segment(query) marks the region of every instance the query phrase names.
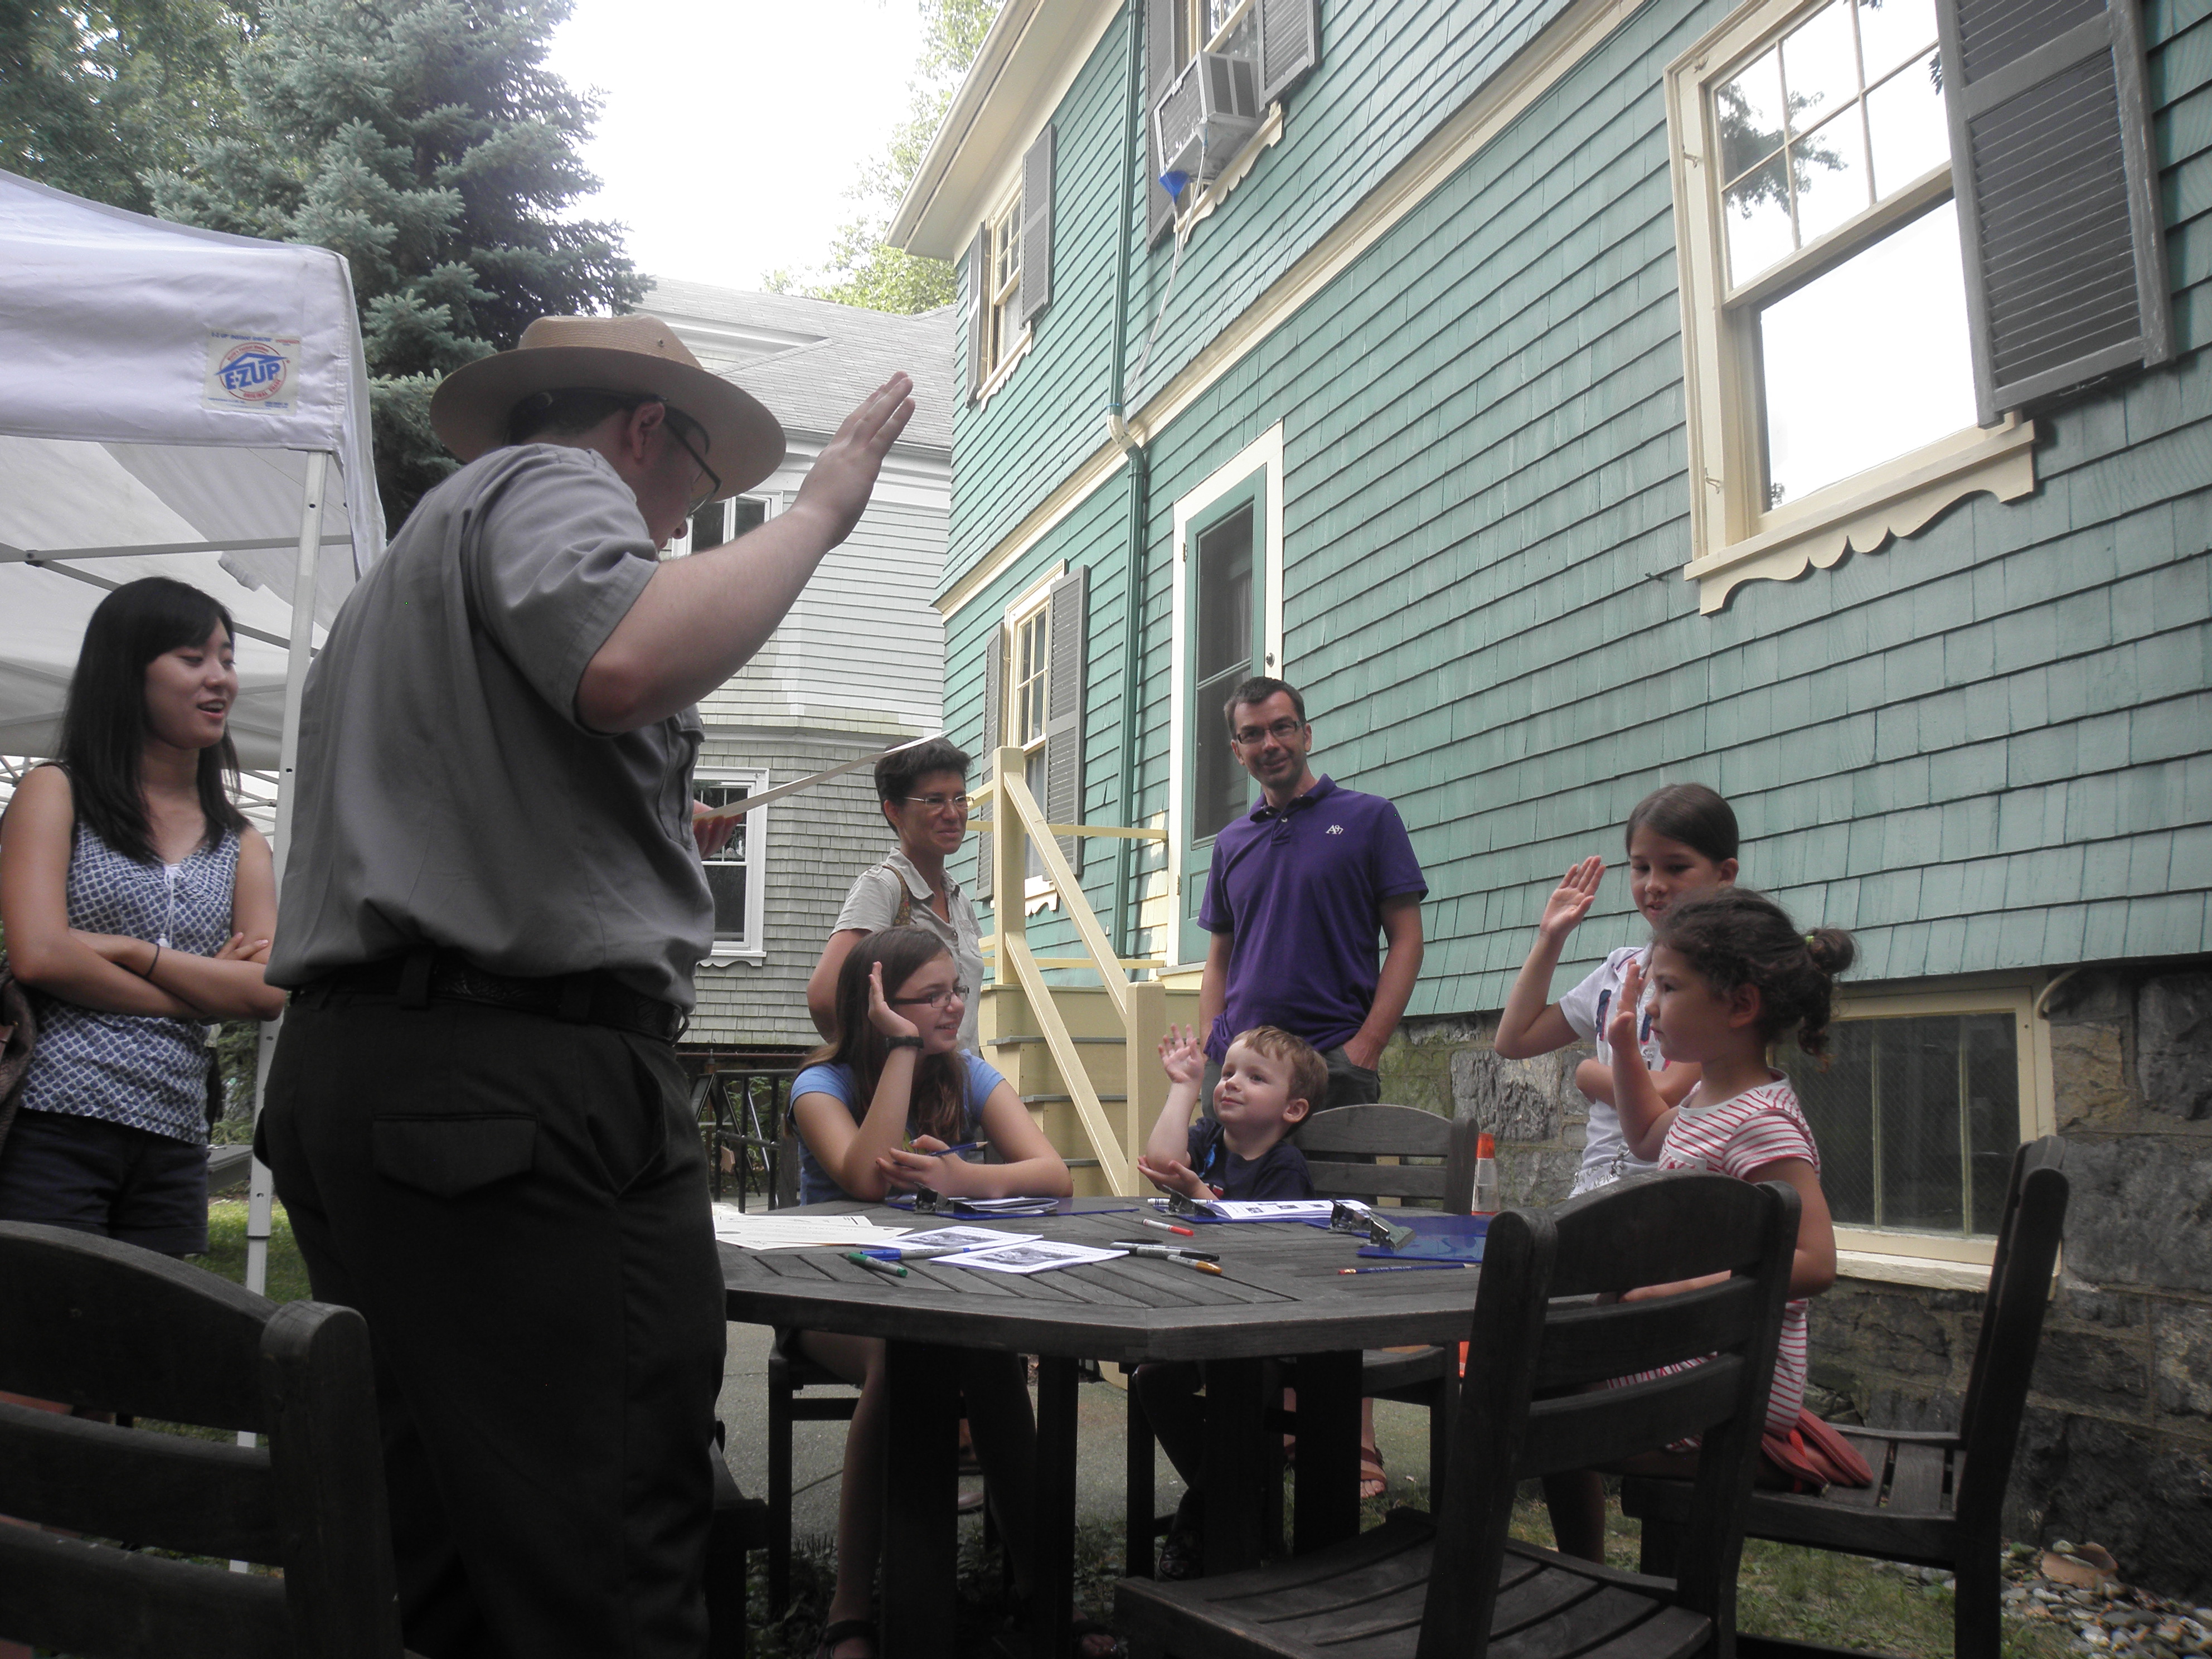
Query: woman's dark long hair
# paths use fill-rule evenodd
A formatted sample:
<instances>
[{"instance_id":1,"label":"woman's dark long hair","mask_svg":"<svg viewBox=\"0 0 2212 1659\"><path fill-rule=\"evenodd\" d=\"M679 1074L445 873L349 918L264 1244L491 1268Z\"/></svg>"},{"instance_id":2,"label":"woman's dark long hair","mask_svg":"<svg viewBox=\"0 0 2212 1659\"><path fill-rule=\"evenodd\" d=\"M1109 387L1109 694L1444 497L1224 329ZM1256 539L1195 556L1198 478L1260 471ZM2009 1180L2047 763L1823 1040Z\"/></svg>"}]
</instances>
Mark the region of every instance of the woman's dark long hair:
<instances>
[{"instance_id":1,"label":"woman's dark long hair","mask_svg":"<svg viewBox=\"0 0 2212 1659\"><path fill-rule=\"evenodd\" d=\"M68 694L58 757L70 777L77 821L90 827L114 850L140 862L156 863L139 775L148 729L145 703L146 670L155 659L179 647L204 641L217 625L235 638L230 613L214 598L181 581L155 576L128 583L108 594L90 617ZM205 845L215 845L228 830L244 830L246 822L227 793L239 775L235 748L227 729L222 741L201 751L198 765L198 793L206 827Z\"/></svg>"},{"instance_id":2,"label":"woman's dark long hair","mask_svg":"<svg viewBox=\"0 0 2212 1659\"><path fill-rule=\"evenodd\" d=\"M809 1063L837 1063L850 1068L855 1081L854 1098L864 1109L872 1100L889 1051L886 1038L869 1018L871 967L881 962L885 999L891 999L914 974L949 952L941 942L922 929L902 926L872 933L854 945L840 968L834 1004L835 1024L831 1041L809 1056ZM925 1054L918 1064L908 1116L910 1133L933 1135L951 1144L959 1141L965 1116L967 1068L963 1054L957 1050L946 1054Z\"/></svg>"}]
</instances>

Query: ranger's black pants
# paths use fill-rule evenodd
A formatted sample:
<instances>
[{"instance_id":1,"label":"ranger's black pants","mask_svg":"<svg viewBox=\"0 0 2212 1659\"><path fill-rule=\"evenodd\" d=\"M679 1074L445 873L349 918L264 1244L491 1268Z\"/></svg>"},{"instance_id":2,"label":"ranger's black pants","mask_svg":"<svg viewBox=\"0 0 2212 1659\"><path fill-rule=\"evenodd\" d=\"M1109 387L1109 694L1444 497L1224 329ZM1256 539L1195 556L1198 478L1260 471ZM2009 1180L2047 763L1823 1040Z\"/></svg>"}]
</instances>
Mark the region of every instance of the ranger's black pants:
<instances>
[{"instance_id":1,"label":"ranger's black pants","mask_svg":"<svg viewBox=\"0 0 2212 1659\"><path fill-rule=\"evenodd\" d=\"M447 1000L420 1006L324 984L295 995L276 1051L258 1142L306 1259L315 1297L360 1309L372 1336L405 1642L429 1659L696 1659L706 1640L701 1565L709 1516L713 1410L721 1376L726 1330L701 1142L672 1046L611 1028Z\"/></svg>"}]
</instances>

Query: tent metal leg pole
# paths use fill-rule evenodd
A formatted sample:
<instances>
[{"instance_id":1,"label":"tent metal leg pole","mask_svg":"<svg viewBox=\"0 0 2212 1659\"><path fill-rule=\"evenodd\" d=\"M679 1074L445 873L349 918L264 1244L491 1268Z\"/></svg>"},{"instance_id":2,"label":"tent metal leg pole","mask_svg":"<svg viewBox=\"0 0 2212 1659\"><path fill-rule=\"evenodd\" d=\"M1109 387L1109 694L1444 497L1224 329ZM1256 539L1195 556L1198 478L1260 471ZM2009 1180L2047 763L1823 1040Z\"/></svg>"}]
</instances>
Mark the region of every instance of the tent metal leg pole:
<instances>
[{"instance_id":1,"label":"tent metal leg pole","mask_svg":"<svg viewBox=\"0 0 2212 1659\"><path fill-rule=\"evenodd\" d=\"M320 451L307 454L289 634L272 853L275 878L280 894L289 842L304 681L311 661L324 498L329 457ZM246 1288L259 1294L266 1289L268 1243L271 1229L273 1182L270 1170L256 1158L252 1166L247 1232ZM257 1127L276 1036L282 1018L263 1024L258 1051L253 1111ZM361 486L374 489L373 479Z\"/></svg>"}]
</instances>

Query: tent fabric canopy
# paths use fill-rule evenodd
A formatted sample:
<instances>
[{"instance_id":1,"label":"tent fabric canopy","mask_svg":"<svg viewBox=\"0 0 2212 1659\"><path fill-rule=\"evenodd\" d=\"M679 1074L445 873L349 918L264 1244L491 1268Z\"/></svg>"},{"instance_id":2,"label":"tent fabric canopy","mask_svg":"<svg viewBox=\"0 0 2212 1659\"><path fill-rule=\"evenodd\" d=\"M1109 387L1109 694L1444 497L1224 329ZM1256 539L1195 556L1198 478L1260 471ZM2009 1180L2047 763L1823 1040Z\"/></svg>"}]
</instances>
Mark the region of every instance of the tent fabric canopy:
<instances>
[{"instance_id":1,"label":"tent fabric canopy","mask_svg":"<svg viewBox=\"0 0 2212 1659\"><path fill-rule=\"evenodd\" d=\"M155 574L190 582L219 599L240 624L240 696L232 721L243 763L260 768L276 763L309 453L328 453L313 618L324 626L384 544L368 421L368 382L349 270L336 252L168 223L87 201L0 171L0 753L51 754L86 621L109 586Z\"/></svg>"}]
</instances>

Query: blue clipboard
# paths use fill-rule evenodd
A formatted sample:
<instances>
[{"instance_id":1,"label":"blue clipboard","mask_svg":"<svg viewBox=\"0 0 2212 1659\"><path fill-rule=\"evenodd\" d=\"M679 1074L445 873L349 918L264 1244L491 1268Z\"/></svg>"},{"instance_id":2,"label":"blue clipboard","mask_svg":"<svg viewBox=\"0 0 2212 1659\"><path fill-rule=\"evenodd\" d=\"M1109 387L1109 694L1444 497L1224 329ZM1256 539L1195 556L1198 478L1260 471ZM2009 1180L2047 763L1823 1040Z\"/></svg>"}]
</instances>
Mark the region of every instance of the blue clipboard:
<instances>
[{"instance_id":1,"label":"blue clipboard","mask_svg":"<svg viewBox=\"0 0 2212 1659\"><path fill-rule=\"evenodd\" d=\"M1401 1216L1385 1211L1394 1224L1411 1227L1416 1237L1402 1248L1395 1250L1379 1245L1364 1245L1358 1252L1358 1256L1402 1261L1433 1261L1480 1263L1483 1259L1490 1217L1486 1215Z\"/></svg>"}]
</instances>

